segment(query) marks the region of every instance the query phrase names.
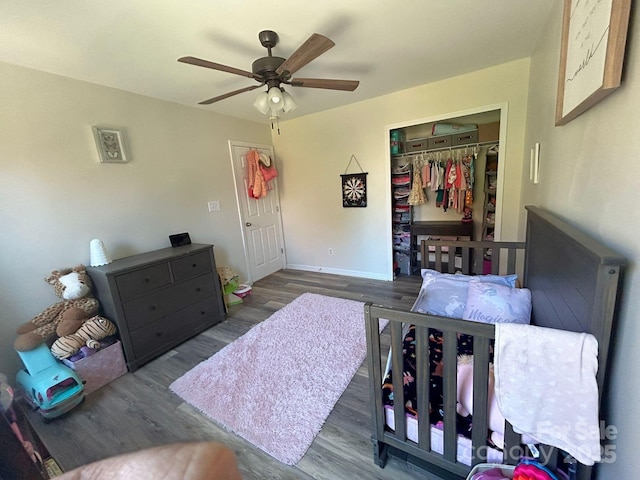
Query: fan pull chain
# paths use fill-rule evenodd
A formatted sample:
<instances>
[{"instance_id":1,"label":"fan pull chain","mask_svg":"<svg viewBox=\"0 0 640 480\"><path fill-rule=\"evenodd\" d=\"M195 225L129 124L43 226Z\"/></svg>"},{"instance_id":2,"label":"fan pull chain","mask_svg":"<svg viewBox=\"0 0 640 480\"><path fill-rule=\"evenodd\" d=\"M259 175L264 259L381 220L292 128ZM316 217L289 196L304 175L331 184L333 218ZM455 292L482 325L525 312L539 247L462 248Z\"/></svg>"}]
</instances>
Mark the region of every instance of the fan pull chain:
<instances>
[{"instance_id":1,"label":"fan pull chain","mask_svg":"<svg viewBox=\"0 0 640 480\"><path fill-rule=\"evenodd\" d=\"M270 117L270 121L272 130L277 129L277 134L280 135L279 121L279 117L275 116L277 117Z\"/></svg>"}]
</instances>

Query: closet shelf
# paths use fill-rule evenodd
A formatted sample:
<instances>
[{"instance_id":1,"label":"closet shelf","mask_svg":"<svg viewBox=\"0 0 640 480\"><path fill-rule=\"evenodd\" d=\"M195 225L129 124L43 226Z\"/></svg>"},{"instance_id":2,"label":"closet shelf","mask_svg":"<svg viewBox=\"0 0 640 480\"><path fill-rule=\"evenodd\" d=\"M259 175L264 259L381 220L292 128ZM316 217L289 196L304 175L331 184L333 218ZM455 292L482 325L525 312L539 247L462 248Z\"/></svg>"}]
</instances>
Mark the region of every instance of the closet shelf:
<instances>
[{"instance_id":1,"label":"closet shelf","mask_svg":"<svg viewBox=\"0 0 640 480\"><path fill-rule=\"evenodd\" d=\"M404 153L396 154L392 154L391 157L395 160L411 157L418 154L431 153L433 152L457 150L467 148L489 146L497 146L500 142L492 141L487 142L482 142L467 144L458 145L432 149L427 149L423 150Z\"/></svg>"},{"instance_id":2,"label":"closet shelf","mask_svg":"<svg viewBox=\"0 0 640 480\"><path fill-rule=\"evenodd\" d=\"M495 159L492 159L491 166L487 163L484 178L485 183L484 188L484 206L483 211L482 234L481 238L486 241L493 241L495 228L496 204L497 180L497 170L499 159L499 152L494 151ZM490 261L492 257L492 249L486 249L483 254L484 261ZM489 162L488 157L487 162Z\"/></svg>"}]
</instances>

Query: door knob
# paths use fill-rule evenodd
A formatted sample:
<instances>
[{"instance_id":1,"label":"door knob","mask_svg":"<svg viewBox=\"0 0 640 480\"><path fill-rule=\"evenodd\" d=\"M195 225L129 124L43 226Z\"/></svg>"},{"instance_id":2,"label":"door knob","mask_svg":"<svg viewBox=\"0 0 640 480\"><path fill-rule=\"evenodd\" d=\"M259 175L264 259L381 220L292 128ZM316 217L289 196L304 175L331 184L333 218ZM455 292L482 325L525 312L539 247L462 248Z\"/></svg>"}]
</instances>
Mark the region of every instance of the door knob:
<instances>
[{"instance_id":1,"label":"door knob","mask_svg":"<svg viewBox=\"0 0 640 480\"><path fill-rule=\"evenodd\" d=\"M248 228L249 227L253 225L249 222L245 222L247 223L245 224Z\"/></svg>"}]
</instances>

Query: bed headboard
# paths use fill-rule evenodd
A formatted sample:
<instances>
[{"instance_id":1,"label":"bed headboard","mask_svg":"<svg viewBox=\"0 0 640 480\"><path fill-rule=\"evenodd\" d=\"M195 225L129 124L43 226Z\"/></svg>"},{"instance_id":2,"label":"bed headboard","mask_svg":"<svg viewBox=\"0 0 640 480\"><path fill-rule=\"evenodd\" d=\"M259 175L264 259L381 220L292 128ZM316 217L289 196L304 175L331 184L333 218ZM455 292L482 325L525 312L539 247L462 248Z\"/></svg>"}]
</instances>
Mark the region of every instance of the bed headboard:
<instances>
[{"instance_id":1,"label":"bed headboard","mask_svg":"<svg viewBox=\"0 0 640 480\"><path fill-rule=\"evenodd\" d=\"M590 333L598 339L599 357L598 385L602 393L607 367L608 356L618 300L618 289L626 259L622 256L547 210L527 205L527 230L524 278L524 284L532 292L532 323L539 326Z\"/></svg>"}]
</instances>

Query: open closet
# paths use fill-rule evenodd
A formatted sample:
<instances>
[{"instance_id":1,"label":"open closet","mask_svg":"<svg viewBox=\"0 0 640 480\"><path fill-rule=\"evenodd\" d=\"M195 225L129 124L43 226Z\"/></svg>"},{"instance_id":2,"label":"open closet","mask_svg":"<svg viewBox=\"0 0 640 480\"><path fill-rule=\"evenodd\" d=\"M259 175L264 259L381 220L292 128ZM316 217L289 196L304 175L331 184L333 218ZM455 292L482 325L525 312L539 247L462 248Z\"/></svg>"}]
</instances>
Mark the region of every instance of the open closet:
<instances>
[{"instance_id":1,"label":"open closet","mask_svg":"<svg viewBox=\"0 0 640 480\"><path fill-rule=\"evenodd\" d=\"M500 109L484 112L390 129L391 224L394 276L420 274L420 241L425 237L455 240L490 240L499 239L496 229L496 217L499 211L499 196L498 168L499 162L504 160L500 155ZM490 260L491 250L487 249L483 258L474 261Z\"/></svg>"}]
</instances>

